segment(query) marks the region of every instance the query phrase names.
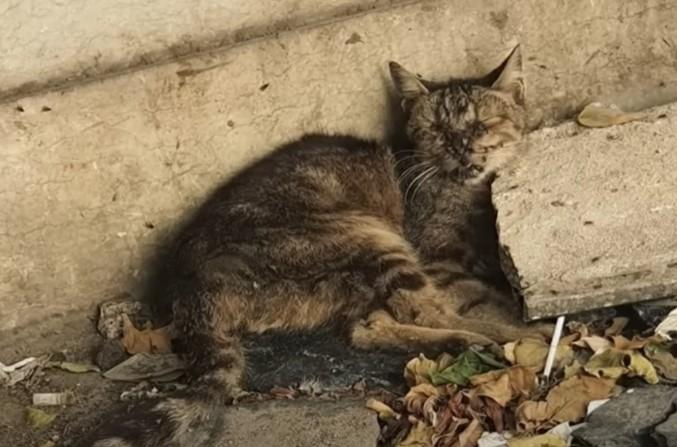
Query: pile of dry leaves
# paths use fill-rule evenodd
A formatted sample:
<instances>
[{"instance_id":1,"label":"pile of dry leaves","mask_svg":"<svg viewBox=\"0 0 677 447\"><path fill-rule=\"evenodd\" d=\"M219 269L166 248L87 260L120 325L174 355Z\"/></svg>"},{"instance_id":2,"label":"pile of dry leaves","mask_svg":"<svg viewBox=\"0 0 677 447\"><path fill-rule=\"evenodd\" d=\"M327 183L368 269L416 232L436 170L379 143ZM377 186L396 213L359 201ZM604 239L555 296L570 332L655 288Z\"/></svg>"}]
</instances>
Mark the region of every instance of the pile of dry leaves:
<instances>
[{"instance_id":1,"label":"pile of dry leaves","mask_svg":"<svg viewBox=\"0 0 677 447\"><path fill-rule=\"evenodd\" d=\"M511 447L546 446L556 447L565 446L572 429L570 425L582 421L595 401L607 399L621 392L623 380L635 377L649 384L677 381L677 359L671 350L675 347L671 341L659 336L627 338L621 334L628 319L616 318L608 327L595 329L579 323L568 323L568 333L559 343L553 373L547 382L541 377L549 347L543 340L522 339L509 343L494 351L471 348L455 358L445 353L433 361L422 355L411 360L406 366L404 374L411 390L402 398L368 401L368 407L377 413L381 429L379 446L420 447L461 447L506 445Z\"/></svg>"}]
</instances>

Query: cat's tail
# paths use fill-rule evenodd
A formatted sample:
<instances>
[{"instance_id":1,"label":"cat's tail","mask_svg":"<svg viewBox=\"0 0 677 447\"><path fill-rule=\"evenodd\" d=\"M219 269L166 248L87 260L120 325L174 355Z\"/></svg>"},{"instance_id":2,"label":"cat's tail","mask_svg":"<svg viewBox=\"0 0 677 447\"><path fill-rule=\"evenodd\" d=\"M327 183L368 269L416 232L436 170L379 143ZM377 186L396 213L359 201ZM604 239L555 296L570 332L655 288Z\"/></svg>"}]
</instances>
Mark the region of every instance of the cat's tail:
<instances>
[{"instance_id":1,"label":"cat's tail","mask_svg":"<svg viewBox=\"0 0 677 447\"><path fill-rule=\"evenodd\" d=\"M143 401L129 410L123 410L111 415L107 415L105 422L86 437L76 444L77 447L209 447L218 445L223 436L225 406L240 394L239 384L243 374L244 360L239 341L236 337L222 337L217 341L212 336L194 335L188 338L195 354L188 353L187 358L190 362L192 374L197 376L187 389L166 398Z\"/></svg>"}]
</instances>

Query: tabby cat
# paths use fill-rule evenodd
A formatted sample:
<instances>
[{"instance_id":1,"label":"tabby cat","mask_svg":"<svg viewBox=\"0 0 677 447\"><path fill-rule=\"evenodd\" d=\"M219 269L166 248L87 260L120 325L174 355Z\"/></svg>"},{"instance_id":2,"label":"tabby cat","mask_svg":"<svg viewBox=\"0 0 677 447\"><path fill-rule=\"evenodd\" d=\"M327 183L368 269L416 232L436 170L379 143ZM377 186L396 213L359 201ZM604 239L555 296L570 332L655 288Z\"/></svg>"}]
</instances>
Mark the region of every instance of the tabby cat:
<instances>
[{"instance_id":1,"label":"tabby cat","mask_svg":"<svg viewBox=\"0 0 677 447\"><path fill-rule=\"evenodd\" d=\"M515 152L524 128L524 95L520 51L517 47L503 64L482 81L452 81L441 85L423 81L392 62L389 68L408 115L407 129L414 150L400 159L408 168L399 170L394 152L382 144L349 136L307 135L278 149L233 177L207 201L178 239L167 266L169 273L163 296L173 304L174 325L180 334L194 379L188 392L160 402L147 402L133 414L111 420L81 445L104 446L215 446L224 426L220 406L239 396L245 361L239 335L274 330L302 332L329 325L345 332L352 343L360 348L425 345L429 343L492 343L515 339L536 329L462 316L460 312L476 312L486 300L505 295L501 288L487 285L501 273L496 260L479 253L484 250L497 259L491 212L475 208L488 206L490 178Z\"/></svg>"}]
</instances>

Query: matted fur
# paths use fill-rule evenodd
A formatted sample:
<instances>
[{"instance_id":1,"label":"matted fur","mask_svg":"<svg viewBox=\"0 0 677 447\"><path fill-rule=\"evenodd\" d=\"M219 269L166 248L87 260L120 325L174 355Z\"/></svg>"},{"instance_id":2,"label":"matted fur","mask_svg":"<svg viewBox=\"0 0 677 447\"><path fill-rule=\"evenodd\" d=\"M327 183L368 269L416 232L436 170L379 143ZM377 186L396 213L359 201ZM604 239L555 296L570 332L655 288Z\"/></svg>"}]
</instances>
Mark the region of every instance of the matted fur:
<instances>
[{"instance_id":1,"label":"matted fur","mask_svg":"<svg viewBox=\"0 0 677 447\"><path fill-rule=\"evenodd\" d=\"M241 333L260 333L272 329L292 331L332 326L347 334L355 345L363 348L448 342L487 343L510 340L530 332L524 327L464 317L459 314L487 299L497 289L486 283L493 277L499 277L491 212L486 211L491 174L513 155L523 127L521 63L517 49L496 73L491 85L465 81L434 86L419 80L395 63L390 70L409 115L408 130L415 147L409 156L410 167L402 171L388 146L348 136L307 135L278 149L229 180L208 200L179 238L168 262L164 298L173 305L174 323L180 334L195 382L187 392L126 416L123 421L94 434L84 445L124 445L150 447L215 445L222 429L219 406L238 396L246 360L238 339Z\"/></svg>"}]
</instances>

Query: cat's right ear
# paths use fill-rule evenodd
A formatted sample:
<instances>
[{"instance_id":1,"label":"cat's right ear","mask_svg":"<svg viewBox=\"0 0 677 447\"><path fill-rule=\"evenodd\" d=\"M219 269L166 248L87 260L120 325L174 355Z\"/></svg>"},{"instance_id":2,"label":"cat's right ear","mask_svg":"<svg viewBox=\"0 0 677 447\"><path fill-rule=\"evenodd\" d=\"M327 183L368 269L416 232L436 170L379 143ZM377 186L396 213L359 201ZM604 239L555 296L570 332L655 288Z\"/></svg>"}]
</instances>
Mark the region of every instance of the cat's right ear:
<instances>
[{"instance_id":1,"label":"cat's right ear","mask_svg":"<svg viewBox=\"0 0 677 447\"><path fill-rule=\"evenodd\" d=\"M429 94L428 90L417 76L403 68L402 66L395 62L391 61L389 64L390 73L395 87L401 97L405 100L410 100L422 95Z\"/></svg>"}]
</instances>

